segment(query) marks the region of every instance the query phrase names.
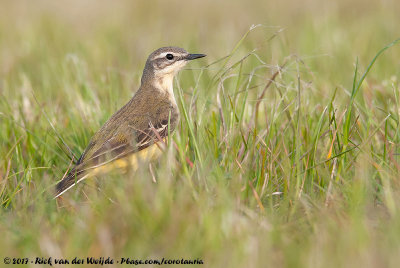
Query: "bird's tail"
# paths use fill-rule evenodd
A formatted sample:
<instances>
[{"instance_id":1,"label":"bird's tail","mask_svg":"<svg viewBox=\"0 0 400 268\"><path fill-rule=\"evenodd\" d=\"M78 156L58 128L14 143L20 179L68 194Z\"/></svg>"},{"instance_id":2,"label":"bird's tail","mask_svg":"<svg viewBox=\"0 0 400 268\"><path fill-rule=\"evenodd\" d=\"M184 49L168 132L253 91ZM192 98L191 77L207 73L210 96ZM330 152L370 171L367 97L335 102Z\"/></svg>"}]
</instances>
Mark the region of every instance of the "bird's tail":
<instances>
[{"instance_id":1,"label":"bird's tail","mask_svg":"<svg viewBox=\"0 0 400 268\"><path fill-rule=\"evenodd\" d=\"M56 198L60 196L78 183L87 177L87 173L82 170L78 170L74 168L69 172L67 176L64 177L61 181L57 183L54 198Z\"/></svg>"}]
</instances>

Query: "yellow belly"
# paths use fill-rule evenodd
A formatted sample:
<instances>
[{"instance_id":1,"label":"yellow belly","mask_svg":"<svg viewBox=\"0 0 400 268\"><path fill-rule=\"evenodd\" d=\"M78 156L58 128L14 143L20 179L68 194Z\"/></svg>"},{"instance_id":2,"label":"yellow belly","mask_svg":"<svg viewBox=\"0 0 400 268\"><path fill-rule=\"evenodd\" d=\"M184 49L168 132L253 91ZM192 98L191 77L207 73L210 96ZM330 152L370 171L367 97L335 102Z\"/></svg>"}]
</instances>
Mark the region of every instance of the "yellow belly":
<instances>
[{"instance_id":1,"label":"yellow belly","mask_svg":"<svg viewBox=\"0 0 400 268\"><path fill-rule=\"evenodd\" d=\"M88 173L85 177L97 175L107 173L113 170L118 169L127 170L127 169L135 171L140 167L140 165L146 164L151 161L156 159L161 156L163 150L162 149L163 144L157 143L136 153L134 153L123 158L115 160L95 168Z\"/></svg>"}]
</instances>

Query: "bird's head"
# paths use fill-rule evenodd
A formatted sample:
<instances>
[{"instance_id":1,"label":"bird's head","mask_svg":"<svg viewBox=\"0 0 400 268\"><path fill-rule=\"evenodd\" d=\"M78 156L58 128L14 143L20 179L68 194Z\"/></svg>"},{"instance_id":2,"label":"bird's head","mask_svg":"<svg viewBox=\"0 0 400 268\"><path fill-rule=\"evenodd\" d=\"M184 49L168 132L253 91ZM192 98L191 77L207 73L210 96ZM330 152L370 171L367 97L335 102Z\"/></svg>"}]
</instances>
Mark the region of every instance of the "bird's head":
<instances>
[{"instance_id":1,"label":"bird's head","mask_svg":"<svg viewBox=\"0 0 400 268\"><path fill-rule=\"evenodd\" d=\"M177 47L163 47L158 49L151 53L147 60L143 74L142 79L142 84L146 82L157 81L163 84L166 82L172 82L174 75L184 67L188 61L207 56L203 54L190 54L184 49Z\"/></svg>"}]
</instances>

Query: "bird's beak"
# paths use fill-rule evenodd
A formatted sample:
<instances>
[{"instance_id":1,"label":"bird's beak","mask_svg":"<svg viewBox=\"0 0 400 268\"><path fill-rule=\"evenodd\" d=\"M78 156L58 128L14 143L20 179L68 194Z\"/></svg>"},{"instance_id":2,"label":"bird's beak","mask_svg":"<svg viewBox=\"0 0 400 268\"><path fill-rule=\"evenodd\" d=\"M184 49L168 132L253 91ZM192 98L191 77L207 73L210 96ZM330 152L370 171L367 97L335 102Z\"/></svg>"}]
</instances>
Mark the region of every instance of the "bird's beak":
<instances>
[{"instance_id":1,"label":"bird's beak","mask_svg":"<svg viewBox=\"0 0 400 268\"><path fill-rule=\"evenodd\" d=\"M207 55L203 54L189 54L185 57L187 61L188 60L192 60L204 57Z\"/></svg>"}]
</instances>

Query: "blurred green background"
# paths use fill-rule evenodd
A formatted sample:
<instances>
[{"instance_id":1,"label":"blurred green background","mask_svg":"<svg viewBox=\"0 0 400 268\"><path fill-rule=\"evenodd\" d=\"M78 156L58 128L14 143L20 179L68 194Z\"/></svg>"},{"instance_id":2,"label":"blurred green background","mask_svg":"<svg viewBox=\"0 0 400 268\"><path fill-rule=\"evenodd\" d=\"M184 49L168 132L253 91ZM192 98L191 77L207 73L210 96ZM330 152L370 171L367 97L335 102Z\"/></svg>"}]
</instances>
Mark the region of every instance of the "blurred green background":
<instances>
[{"instance_id":1,"label":"blurred green background","mask_svg":"<svg viewBox=\"0 0 400 268\"><path fill-rule=\"evenodd\" d=\"M400 37L400 2L395 0L324 0L240 1L236 0L138 1L77 0L67 1L22 1L0 0L0 204L0 265L5 257L27 257L80 258L105 256L144 259L202 259L205 267L397 267L400 262L400 215L399 106L400 45L394 45L380 56L358 91L356 85L379 50ZM88 181L88 185L76 187L65 196L62 205L51 199L53 187L70 165L72 154L79 156L96 130L131 97L139 86L142 70L147 57L155 49L168 45L180 46L193 53L205 53L208 57L188 65L175 80L175 93L181 112L186 111L164 157L156 163L135 173L121 174L117 172Z\"/></svg>"}]
</instances>

